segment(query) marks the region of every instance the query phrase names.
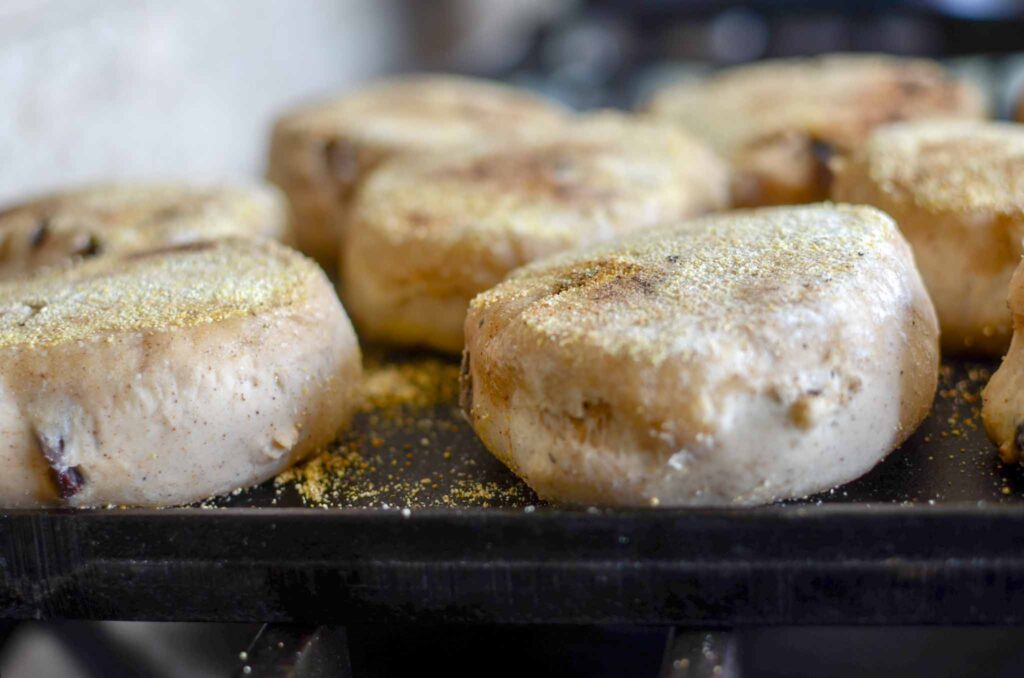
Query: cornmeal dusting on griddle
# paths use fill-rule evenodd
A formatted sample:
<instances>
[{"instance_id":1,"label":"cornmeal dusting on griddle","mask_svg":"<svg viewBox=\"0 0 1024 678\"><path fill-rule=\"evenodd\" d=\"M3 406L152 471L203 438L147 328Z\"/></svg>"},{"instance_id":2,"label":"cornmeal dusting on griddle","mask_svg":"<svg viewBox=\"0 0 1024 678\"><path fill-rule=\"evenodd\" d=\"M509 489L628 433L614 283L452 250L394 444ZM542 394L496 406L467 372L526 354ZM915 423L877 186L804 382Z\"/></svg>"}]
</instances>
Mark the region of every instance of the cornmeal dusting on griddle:
<instances>
[{"instance_id":1,"label":"cornmeal dusting on griddle","mask_svg":"<svg viewBox=\"0 0 1024 678\"><path fill-rule=\"evenodd\" d=\"M268 242L228 240L193 243L163 251L97 259L64 271L50 273L27 280L0 283L0 349L20 345L41 346L96 339L100 335L123 332L156 332L255 315L265 310L299 303L312 281L323 273L311 262L290 249Z\"/></svg>"},{"instance_id":2,"label":"cornmeal dusting on griddle","mask_svg":"<svg viewBox=\"0 0 1024 678\"><path fill-rule=\"evenodd\" d=\"M370 356L365 362L365 372L363 388L363 410L368 411L378 408L392 408L400 405L422 408L456 400L458 395L458 367L436 359L427 359L409 363L386 363Z\"/></svg>"},{"instance_id":3,"label":"cornmeal dusting on griddle","mask_svg":"<svg viewBox=\"0 0 1024 678\"><path fill-rule=\"evenodd\" d=\"M953 401L955 405L946 421L947 426L940 433L940 437L961 437L967 434L967 430L976 431L981 427L981 416L982 392L990 376L990 371L982 367L972 367L967 370L967 378L953 381L953 370L948 364L941 367L938 396L943 399ZM967 416L961 415L965 411L969 412Z\"/></svg>"},{"instance_id":4,"label":"cornmeal dusting on griddle","mask_svg":"<svg viewBox=\"0 0 1024 678\"><path fill-rule=\"evenodd\" d=\"M293 487L306 506L323 507L371 506L389 508L456 507L525 504L537 501L527 488L509 475L507 483L488 479L472 454L459 454L452 446L465 444L466 425L457 411L459 366L452 362L432 357L390 362L372 352L366 357L362 407L350 432L335 446L304 464L282 473L274 480L279 494Z\"/></svg>"},{"instance_id":5,"label":"cornmeal dusting on griddle","mask_svg":"<svg viewBox=\"0 0 1024 678\"><path fill-rule=\"evenodd\" d=\"M871 179L883 192L927 210L965 212L976 210L1016 216L1024 215L1024 126L1008 123L947 121L892 125L876 132L862 150L867 160Z\"/></svg>"},{"instance_id":6,"label":"cornmeal dusting on griddle","mask_svg":"<svg viewBox=\"0 0 1024 678\"><path fill-rule=\"evenodd\" d=\"M613 354L623 353L657 362L678 351L714 346L718 334L743 334L755 342L767 318L790 317L809 308L827 309L831 300L843 298L846 289L863 283L863 271L876 271L881 285L897 284L885 271L900 269L883 261L902 255L895 223L881 211L863 206L828 205L755 210L692 220L579 253L574 251L521 269L502 284L476 297L470 308L479 309L495 303L512 304L520 310L520 321L539 339L566 346L582 343ZM608 325L633 328L628 332L606 332Z\"/></svg>"},{"instance_id":7,"label":"cornmeal dusting on griddle","mask_svg":"<svg viewBox=\"0 0 1024 678\"><path fill-rule=\"evenodd\" d=\"M360 474L369 468L369 463L357 451L345 447L321 453L300 466L291 468L278 475L274 484L281 485L292 482L304 500L313 505L321 505L329 502L332 486L332 480L343 476Z\"/></svg>"}]
</instances>

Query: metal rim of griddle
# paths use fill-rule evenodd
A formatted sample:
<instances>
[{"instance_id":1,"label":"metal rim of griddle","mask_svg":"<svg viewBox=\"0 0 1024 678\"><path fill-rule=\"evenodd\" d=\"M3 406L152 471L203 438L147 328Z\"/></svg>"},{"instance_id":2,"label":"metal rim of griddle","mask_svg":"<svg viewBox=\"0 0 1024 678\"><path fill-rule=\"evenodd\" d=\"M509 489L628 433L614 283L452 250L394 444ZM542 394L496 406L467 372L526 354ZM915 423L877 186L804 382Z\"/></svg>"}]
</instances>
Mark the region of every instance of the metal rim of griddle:
<instances>
[{"instance_id":1,"label":"metal rim of griddle","mask_svg":"<svg viewBox=\"0 0 1024 678\"><path fill-rule=\"evenodd\" d=\"M629 623L723 626L754 624L1014 624L1024 622L1024 511L1010 506L845 504L737 509L593 511L480 509L426 509L409 513L355 509L197 509L98 511L7 511L0 515L0 613L3 617L302 622Z\"/></svg>"}]
</instances>

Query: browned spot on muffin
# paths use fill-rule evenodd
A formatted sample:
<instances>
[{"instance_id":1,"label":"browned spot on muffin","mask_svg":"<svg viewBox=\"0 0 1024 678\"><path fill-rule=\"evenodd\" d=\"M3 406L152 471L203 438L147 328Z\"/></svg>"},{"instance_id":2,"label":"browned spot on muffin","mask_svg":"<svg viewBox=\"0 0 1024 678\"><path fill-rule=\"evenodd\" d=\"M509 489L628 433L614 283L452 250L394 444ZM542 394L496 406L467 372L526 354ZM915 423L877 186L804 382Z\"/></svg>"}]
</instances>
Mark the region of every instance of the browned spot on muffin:
<instances>
[{"instance_id":1,"label":"browned spot on muffin","mask_svg":"<svg viewBox=\"0 0 1024 678\"><path fill-rule=\"evenodd\" d=\"M565 273L566 277L556 283L552 292L557 295L570 290L578 290L594 301L611 301L629 298L637 295L650 296L656 294L659 281L663 275L634 262L604 260L591 263L580 269L570 269Z\"/></svg>"},{"instance_id":2,"label":"browned spot on muffin","mask_svg":"<svg viewBox=\"0 0 1024 678\"><path fill-rule=\"evenodd\" d=\"M548 197L562 202L594 202L607 200L614 196L609 189L597 188L580 176L580 168L590 163L602 150L593 145L578 143L559 143L524 149L504 149L483 155L464 165L444 168L436 174L441 178L449 180L489 186L498 190L519 191Z\"/></svg>"},{"instance_id":3,"label":"browned spot on muffin","mask_svg":"<svg viewBox=\"0 0 1024 678\"><path fill-rule=\"evenodd\" d=\"M896 81L896 86L903 95L910 96L914 96L928 89L928 85L917 80L913 79L904 79Z\"/></svg>"},{"instance_id":4,"label":"browned spot on muffin","mask_svg":"<svg viewBox=\"0 0 1024 678\"><path fill-rule=\"evenodd\" d=\"M637 295L646 296L653 296L657 290L657 282L656 277L648 272L637 272L630 274L613 278L606 281L594 289L591 296L596 301L614 300Z\"/></svg>"},{"instance_id":5,"label":"browned spot on muffin","mask_svg":"<svg viewBox=\"0 0 1024 678\"><path fill-rule=\"evenodd\" d=\"M134 260L174 253L197 252L211 249L215 247L214 241L200 240L192 242L151 249L128 254L124 257L130 260Z\"/></svg>"},{"instance_id":6,"label":"browned spot on muffin","mask_svg":"<svg viewBox=\"0 0 1024 678\"><path fill-rule=\"evenodd\" d=\"M862 102L865 113L865 135L874 126L916 118L924 111L952 111L958 109L958 102L964 95L962 87L960 83L942 73L902 72L896 74L889 87L880 86L868 96L857 100ZM870 115L870 111L876 111L875 117Z\"/></svg>"},{"instance_id":7,"label":"browned spot on muffin","mask_svg":"<svg viewBox=\"0 0 1024 678\"><path fill-rule=\"evenodd\" d=\"M511 122L533 119L538 113L539 102L517 93L492 91L481 92L471 97L466 93L457 92L453 97L433 97L420 83L399 84L389 90L383 89L375 92L373 106L368 112L378 111L385 115L414 117L420 119L465 120L483 128L503 129Z\"/></svg>"},{"instance_id":8,"label":"browned spot on muffin","mask_svg":"<svg viewBox=\"0 0 1024 678\"><path fill-rule=\"evenodd\" d=\"M151 223L158 223L182 218L194 214L199 213L202 206L209 201L208 196L195 196L177 204L164 206L154 210L147 220Z\"/></svg>"},{"instance_id":9,"label":"browned spot on muffin","mask_svg":"<svg viewBox=\"0 0 1024 678\"><path fill-rule=\"evenodd\" d=\"M411 226L422 227L429 225L431 222L431 217L422 211L414 210L406 213L406 219Z\"/></svg>"}]
</instances>

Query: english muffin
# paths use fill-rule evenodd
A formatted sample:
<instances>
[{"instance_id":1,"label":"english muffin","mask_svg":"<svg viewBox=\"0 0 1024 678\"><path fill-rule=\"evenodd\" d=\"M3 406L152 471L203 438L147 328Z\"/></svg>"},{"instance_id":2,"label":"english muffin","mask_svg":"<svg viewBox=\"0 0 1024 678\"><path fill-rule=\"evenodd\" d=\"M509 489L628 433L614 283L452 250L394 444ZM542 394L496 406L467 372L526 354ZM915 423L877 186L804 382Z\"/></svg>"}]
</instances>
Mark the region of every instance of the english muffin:
<instances>
[{"instance_id":1,"label":"english muffin","mask_svg":"<svg viewBox=\"0 0 1024 678\"><path fill-rule=\"evenodd\" d=\"M360 356L354 333L330 283L316 264L293 251L269 241L230 239L183 244L158 250L101 257L63 270L50 270L22 280L0 282L0 459L6 471L0 477L0 503L3 507L129 505L159 506L185 503L260 482L333 438L351 415L360 376Z\"/></svg>"},{"instance_id":2,"label":"english muffin","mask_svg":"<svg viewBox=\"0 0 1024 678\"><path fill-rule=\"evenodd\" d=\"M984 100L974 86L952 79L936 62L876 56L834 55L815 58L771 61L726 70L703 82L670 86L657 93L650 104L650 113L679 123L708 142L731 162L734 170L733 199L736 205L747 206L812 202L828 198L831 179L828 160L836 152L845 153L857 148L876 125L895 121L928 118L981 118L985 112Z\"/></svg>"},{"instance_id":3,"label":"english muffin","mask_svg":"<svg viewBox=\"0 0 1024 678\"><path fill-rule=\"evenodd\" d=\"M561 107L524 91L485 81L452 76L420 75L379 82L343 97L301 108L283 115L273 128L268 177L285 191L290 201L300 249L332 270L336 267L341 232L351 194L369 171L384 159L405 152L442 151L502 138L514 139L531 136L536 129L563 123L565 112Z\"/></svg>"},{"instance_id":4,"label":"english muffin","mask_svg":"<svg viewBox=\"0 0 1024 678\"><path fill-rule=\"evenodd\" d=\"M483 443L546 500L600 505L751 505L822 491L861 476L901 443L929 412L938 376L938 330L934 311L915 268L910 249L891 218L870 207L824 205L731 212L682 222L580 252L565 253L525 267L472 301L466 321L461 403Z\"/></svg>"},{"instance_id":5,"label":"english muffin","mask_svg":"<svg viewBox=\"0 0 1024 678\"><path fill-rule=\"evenodd\" d=\"M991 122L906 122L881 128L855 154L836 163L837 175L833 192L835 200L873 205L893 216L914 249L915 259L938 312L944 352L1003 355L1011 338L1011 316L1006 304L1010 280L1021 258L1024 229L1024 125Z\"/></svg>"},{"instance_id":6,"label":"english muffin","mask_svg":"<svg viewBox=\"0 0 1024 678\"><path fill-rule=\"evenodd\" d=\"M1021 462L1024 451L1024 265L1018 265L1009 287L1009 305L1013 320L1013 334L1009 350L998 369L992 376L983 393L983 421L988 435L999 448L1000 457L1007 463Z\"/></svg>"},{"instance_id":7,"label":"english muffin","mask_svg":"<svg viewBox=\"0 0 1024 678\"><path fill-rule=\"evenodd\" d=\"M291 240L284 197L271 186L202 187L162 183L124 183L76 189L49 195L0 209L0 279L22 276L43 268L60 266L99 255L118 255L230 236L247 236Z\"/></svg>"},{"instance_id":8,"label":"english muffin","mask_svg":"<svg viewBox=\"0 0 1024 678\"><path fill-rule=\"evenodd\" d=\"M428 346L453 353L462 349L465 312L471 297L501 281L511 270L540 257L724 206L728 191L727 168L707 147L671 127L610 112L582 117L575 125L543 141L399 158L380 167L366 182L354 201L340 269L343 298L360 332L367 338L397 344Z\"/></svg>"}]
</instances>

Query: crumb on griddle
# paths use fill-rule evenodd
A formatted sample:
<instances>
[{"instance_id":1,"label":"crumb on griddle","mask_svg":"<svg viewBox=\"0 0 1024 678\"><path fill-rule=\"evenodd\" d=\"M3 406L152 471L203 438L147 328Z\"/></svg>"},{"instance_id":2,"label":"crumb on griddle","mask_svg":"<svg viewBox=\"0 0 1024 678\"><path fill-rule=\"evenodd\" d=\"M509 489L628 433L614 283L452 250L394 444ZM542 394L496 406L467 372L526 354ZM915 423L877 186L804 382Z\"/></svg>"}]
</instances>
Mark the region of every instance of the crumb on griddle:
<instances>
[{"instance_id":1,"label":"crumb on griddle","mask_svg":"<svg viewBox=\"0 0 1024 678\"><path fill-rule=\"evenodd\" d=\"M387 509L437 507L459 507L527 504L537 499L519 481L501 482L485 477L473 456L453 452L454 435L464 431L457 405L459 365L431 356L391 363L372 355L366 359L362 406L351 429L340 441L303 464L280 473L274 481L278 495L292 488L307 507L378 507Z\"/></svg>"},{"instance_id":2,"label":"crumb on griddle","mask_svg":"<svg viewBox=\"0 0 1024 678\"><path fill-rule=\"evenodd\" d=\"M982 367L972 367L967 370L967 378L954 381L952 369L949 365L943 365L940 374L939 396L956 404L946 422L947 426L941 433L941 437L960 437L966 434L966 428L974 431L979 430L981 413L981 394L990 376L990 370ZM969 412L968 416L961 416L963 411Z\"/></svg>"},{"instance_id":3,"label":"crumb on griddle","mask_svg":"<svg viewBox=\"0 0 1024 678\"><path fill-rule=\"evenodd\" d=\"M454 401L458 395L458 366L433 358L401 363L387 363L371 358L366 361L363 389L363 411L370 411L404 406L418 408L423 408Z\"/></svg>"}]
</instances>

